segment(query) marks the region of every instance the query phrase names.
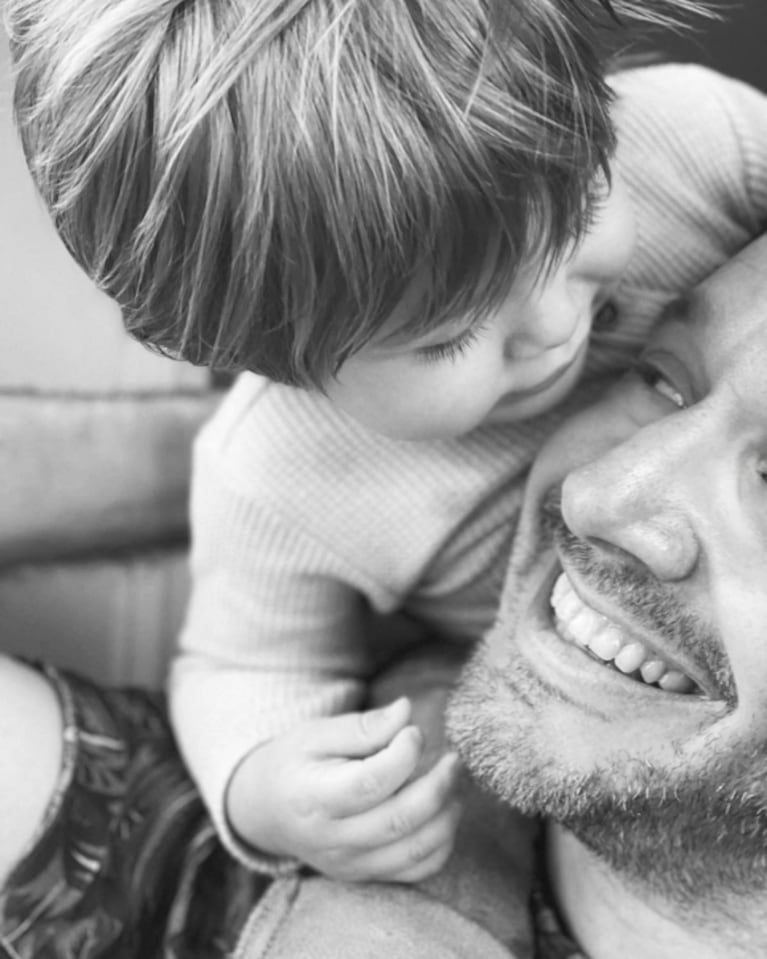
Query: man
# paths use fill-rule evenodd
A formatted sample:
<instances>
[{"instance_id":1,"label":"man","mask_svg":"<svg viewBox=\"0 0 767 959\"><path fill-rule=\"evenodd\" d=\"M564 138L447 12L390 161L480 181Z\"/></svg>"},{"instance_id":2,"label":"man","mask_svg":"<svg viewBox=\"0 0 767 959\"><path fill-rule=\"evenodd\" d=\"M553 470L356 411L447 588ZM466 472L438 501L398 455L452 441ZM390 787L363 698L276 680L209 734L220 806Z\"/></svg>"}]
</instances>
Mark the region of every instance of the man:
<instances>
[{"instance_id":1,"label":"man","mask_svg":"<svg viewBox=\"0 0 767 959\"><path fill-rule=\"evenodd\" d=\"M450 710L449 728L473 774L506 803L549 820L539 864L539 898L545 882L561 918L588 959L731 959L767 956L767 446L767 238L762 238L698 287L689 298L672 305L637 366L596 405L572 417L547 444L532 472L521 522L524 532L512 561L498 623L466 668ZM537 955L578 955L560 936L560 951L546 952L543 934Z\"/></svg>"}]
</instances>

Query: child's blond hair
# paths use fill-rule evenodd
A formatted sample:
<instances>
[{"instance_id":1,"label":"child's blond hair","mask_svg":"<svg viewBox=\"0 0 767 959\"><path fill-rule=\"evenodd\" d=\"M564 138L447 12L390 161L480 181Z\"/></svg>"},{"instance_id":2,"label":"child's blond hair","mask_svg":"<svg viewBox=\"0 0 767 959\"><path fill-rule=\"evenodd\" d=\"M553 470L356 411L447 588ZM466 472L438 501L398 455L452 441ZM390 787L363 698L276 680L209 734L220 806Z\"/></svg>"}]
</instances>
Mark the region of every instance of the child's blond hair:
<instances>
[{"instance_id":1,"label":"child's blond hair","mask_svg":"<svg viewBox=\"0 0 767 959\"><path fill-rule=\"evenodd\" d=\"M65 244L85 270L121 306L128 331L155 348L200 364L258 371L278 381L321 388L344 360L371 340L416 277L423 278L424 297L405 322L415 336L455 313L488 309L506 293L521 262L538 251L555 258L588 224L590 187L600 169L607 172L614 143L609 87L591 34L600 15L649 20L697 9L694 0L177 0L7 0L6 14L16 66L15 112L31 171Z\"/></svg>"}]
</instances>

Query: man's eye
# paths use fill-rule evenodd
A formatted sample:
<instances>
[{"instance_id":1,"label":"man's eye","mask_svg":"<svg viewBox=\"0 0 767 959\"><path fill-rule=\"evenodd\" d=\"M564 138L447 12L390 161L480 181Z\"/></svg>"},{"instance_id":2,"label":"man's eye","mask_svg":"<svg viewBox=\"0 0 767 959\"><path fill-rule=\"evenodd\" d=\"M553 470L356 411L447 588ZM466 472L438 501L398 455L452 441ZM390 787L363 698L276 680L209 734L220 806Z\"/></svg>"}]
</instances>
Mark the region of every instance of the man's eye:
<instances>
[{"instance_id":1,"label":"man's eye","mask_svg":"<svg viewBox=\"0 0 767 959\"><path fill-rule=\"evenodd\" d=\"M453 338L438 344L419 347L414 351L417 358L424 362L437 362L445 360L454 361L467 351L477 339L483 330L483 326L479 324L469 328Z\"/></svg>"},{"instance_id":2,"label":"man's eye","mask_svg":"<svg viewBox=\"0 0 767 959\"><path fill-rule=\"evenodd\" d=\"M660 368L647 360L640 360L636 365L636 372L646 385L667 399L680 409L685 409L689 406L683 394Z\"/></svg>"}]
</instances>

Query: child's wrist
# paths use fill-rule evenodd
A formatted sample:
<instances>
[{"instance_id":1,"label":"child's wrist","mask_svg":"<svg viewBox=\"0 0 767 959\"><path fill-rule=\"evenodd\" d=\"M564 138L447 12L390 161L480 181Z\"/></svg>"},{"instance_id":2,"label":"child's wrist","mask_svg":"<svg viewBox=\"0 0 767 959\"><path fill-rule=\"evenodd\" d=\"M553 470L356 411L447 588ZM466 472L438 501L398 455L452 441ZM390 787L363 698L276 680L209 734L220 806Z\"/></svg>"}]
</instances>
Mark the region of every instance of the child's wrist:
<instances>
[{"instance_id":1,"label":"child's wrist","mask_svg":"<svg viewBox=\"0 0 767 959\"><path fill-rule=\"evenodd\" d=\"M227 784L224 799L224 813L228 825L237 840L259 852L274 856L291 856L293 851L283 847L279 840L280 831L269 812L271 805L268 785L273 780L269 770L268 753L264 744L260 744L248 752L234 768Z\"/></svg>"}]
</instances>

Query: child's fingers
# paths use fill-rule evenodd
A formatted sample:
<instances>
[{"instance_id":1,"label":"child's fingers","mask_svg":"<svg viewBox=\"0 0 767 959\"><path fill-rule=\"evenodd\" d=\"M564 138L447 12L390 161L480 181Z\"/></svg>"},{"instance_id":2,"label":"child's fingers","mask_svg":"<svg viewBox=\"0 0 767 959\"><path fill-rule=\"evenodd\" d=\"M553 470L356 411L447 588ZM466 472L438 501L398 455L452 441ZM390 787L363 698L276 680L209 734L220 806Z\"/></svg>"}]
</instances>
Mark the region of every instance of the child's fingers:
<instances>
[{"instance_id":1,"label":"child's fingers","mask_svg":"<svg viewBox=\"0 0 767 959\"><path fill-rule=\"evenodd\" d=\"M428 822L423 825L417 832L387 846L372 850L368 855L358 857L355 866L360 878L378 879L389 881L415 882L439 870L448 859L453 847L456 829L461 813L460 803L454 801Z\"/></svg>"},{"instance_id":2,"label":"child's fingers","mask_svg":"<svg viewBox=\"0 0 767 959\"><path fill-rule=\"evenodd\" d=\"M324 807L332 818L340 820L363 813L378 806L405 784L417 766L423 745L423 736L417 727L407 726L396 734L389 744L373 755L360 760L353 760L337 765L327 771L324 786Z\"/></svg>"},{"instance_id":3,"label":"child's fingers","mask_svg":"<svg viewBox=\"0 0 767 959\"><path fill-rule=\"evenodd\" d=\"M438 816L448 803L456 782L459 766L458 757L452 753L442 757L431 770L414 780L373 807L338 824L336 839L347 846L360 849L384 847L416 834L424 825Z\"/></svg>"},{"instance_id":4,"label":"child's fingers","mask_svg":"<svg viewBox=\"0 0 767 959\"><path fill-rule=\"evenodd\" d=\"M299 732L305 752L320 758L340 757L345 758L362 758L381 751L409 721L411 710L410 701L404 696L383 708L323 718L304 725Z\"/></svg>"},{"instance_id":5,"label":"child's fingers","mask_svg":"<svg viewBox=\"0 0 767 959\"><path fill-rule=\"evenodd\" d=\"M445 844L440 845L427 857L416 863L388 876L386 881L405 883L413 883L420 882L437 873L444 867L453 851L455 834L455 826Z\"/></svg>"}]
</instances>

